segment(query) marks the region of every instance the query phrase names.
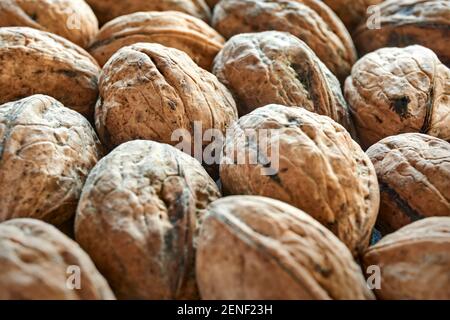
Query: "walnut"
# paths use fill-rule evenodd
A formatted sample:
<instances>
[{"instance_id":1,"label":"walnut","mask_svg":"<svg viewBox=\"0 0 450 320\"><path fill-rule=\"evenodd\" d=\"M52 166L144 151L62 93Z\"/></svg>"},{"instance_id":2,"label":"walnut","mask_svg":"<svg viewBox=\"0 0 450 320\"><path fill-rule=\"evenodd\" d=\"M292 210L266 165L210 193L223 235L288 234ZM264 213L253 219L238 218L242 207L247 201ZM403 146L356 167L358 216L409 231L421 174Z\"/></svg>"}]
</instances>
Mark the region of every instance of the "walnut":
<instances>
[{"instance_id":1,"label":"walnut","mask_svg":"<svg viewBox=\"0 0 450 320\"><path fill-rule=\"evenodd\" d=\"M87 52L63 38L50 33L26 27L5 27L0 29L0 104L20 99L37 93L49 95L60 101L67 107L79 112L88 118L92 117L98 94L98 78L100 71L98 64Z\"/></svg>"},{"instance_id":2,"label":"walnut","mask_svg":"<svg viewBox=\"0 0 450 320\"><path fill-rule=\"evenodd\" d=\"M100 80L100 99L96 108L96 124L100 137L105 144L112 148L124 142L136 139L152 140L175 145L179 141L172 141L172 135L175 130L184 129L190 131L194 137L194 122L201 122L204 132L208 129L217 129L223 132L237 117L237 112L234 100L228 90L219 82L215 76L200 68L182 51L156 44L139 43L119 50L104 67Z\"/></svg>"},{"instance_id":3,"label":"walnut","mask_svg":"<svg viewBox=\"0 0 450 320\"><path fill-rule=\"evenodd\" d=\"M343 21L349 32L353 32L365 19L366 17L376 13L375 7L371 8L371 6L379 5L381 3L386 0L323 0L323 2L329 6L339 17Z\"/></svg>"},{"instance_id":4,"label":"walnut","mask_svg":"<svg viewBox=\"0 0 450 320\"><path fill-rule=\"evenodd\" d=\"M171 10L183 12L201 19L207 22L209 22L211 14L209 7L204 0L129 0L125 1L109 0L86 0L88 4L92 7L102 25L103 24L117 17L132 13L146 11L169 11Z\"/></svg>"},{"instance_id":5,"label":"walnut","mask_svg":"<svg viewBox=\"0 0 450 320\"><path fill-rule=\"evenodd\" d=\"M206 2L211 9L213 9L217 4L220 0L206 0Z\"/></svg>"},{"instance_id":6,"label":"walnut","mask_svg":"<svg viewBox=\"0 0 450 320\"><path fill-rule=\"evenodd\" d=\"M379 229L385 233L394 231L416 220L432 216L450 216L450 191L449 187L450 175L450 144L440 139L423 134L409 133L386 138L371 147L367 152L376 169L381 191L381 203L380 212L377 224Z\"/></svg>"},{"instance_id":7,"label":"walnut","mask_svg":"<svg viewBox=\"0 0 450 320\"><path fill-rule=\"evenodd\" d=\"M331 9L321 2L316 0L230 0L219 2L215 7L212 25L217 31L229 39L235 34L275 30L288 32L304 41L339 79L342 83L350 72L352 66L356 60L356 54L352 40L344 25L336 16Z\"/></svg>"},{"instance_id":8,"label":"walnut","mask_svg":"<svg viewBox=\"0 0 450 320\"><path fill-rule=\"evenodd\" d=\"M84 0L41 0L37 1L23 0L2 0L0 3L0 27L11 26L24 26L54 33L63 37L82 47L87 47L93 39L98 31L98 22L96 17L92 10Z\"/></svg>"},{"instance_id":9,"label":"walnut","mask_svg":"<svg viewBox=\"0 0 450 320\"><path fill-rule=\"evenodd\" d=\"M321 116L301 108L293 108L277 105L271 105L257 109L241 119L232 127L226 137L220 169L220 174L225 194L266 196L280 200L295 206L309 214L330 229L348 246L355 256L368 246L379 208L379 192L375 169L367 156L344 128L326 116ZM253 153L258 155L257 161L241 161L241 153L249 158ZM252 138L246 134L252 130L256 133L257 139ZM265 171L265 167L270 167L270 171Z\"/></svg>"},{"instance_id":10,"label":"walnut","mask_svg":"<svg viewBox=\"0 0 450 320\"><path fill-rule=\"evenodd\" d=\"M381 299L399 300L412 299L425 300L450 299L450 217L431 217L413 223L385 237L374 246L368 249L363 258L365 266L377 265L381 272L381 288L375 291L376 295Z\"/></svg>"},{"instance_id":11,"label":"walnut","mask_svg":"<svg viewBox=\"0 0 450 320\"><path fill-rule=\"evenodd\" d=\"M174 11L166 11L162 12L141 12L128 15L117 18L105 25L97 36L90 48L90 52L97 60L103 66L111 56L122 47L141 42L159 43L169 47L173 47L186 52L200 67L209 70L211 69L213 59L222 48L225 41L223 37L201 20L183 13Z\"/></svg>"},{"instance_id":12,"label":"walnut","mask_svg":"<svg viewBox=\"0 0 450 320\"><path fill-rule=\"evenodd\" d=\"M403 47L416 44L426 47L434 51L443 63L450 67L450 52L448 45L450 38L449 34L450 22L450 1L446 0L387 0L378 6L378 11L373 16L369 16L367 21L358 28L354 35L355 43L359 51L363 54L384 47Z\"/></svg>"},{"instance_id":13,"label":"walnut","mask_svg":"<svg viewBox=\"0 0 450 320\"><path fill-rule=\"evenodd\" d=\"M340 84L336 78L305 43L290 34L276 31L267 31L267 32L243 34L232 37L227 43L215 60L213 72L233 93L237 101L240 114L245 115L257 108L273 103L289 106L299 106L323 115L327 115L351 131L353 130L346 102L342 94Z\"/></svg>"},{"instance_id":14,"label":"walnut","mask_svg":"<svg viewBox=\"0 0 450 320\"><path fill-rule=\"evenodd\" d=\"M18 101L5 104L0 107L0 221L21 217L41 219L58 226L70 219L74 215L83 184L90 170L102 155L102 148L94 131L87 120L79 114L67 108L51 97L40 95L36 95Z\"/></svg>"},{"instance_id":15,"label":"walnut","mask_svg":"<svg viewBox=\"0 0 450 320\"><path fill-rule=\"evenodd\" d=\"M150 141L133 141L121 145L100 161L90 174L83 191L77 212L75 227L76 239L89 254L101 272L105 275L118 298L127 299L193 299L198 297L195 281L194 263L197 233L207 205L217 199L220 195L216 185L197 161L174 147Z\"/></svg>"},{"instance_id":16,"label":"walnut","mask_svg":"<svg viewBox=\"0 0 450 320\"><path fill-rule=\"evenodd\" d=\"M115 299L114 295L103 277L98 271L88 255L73 241L52 226L38 220L30 219L14 219L0 224L0 300L110 300ZM79 282L75 278L71 281L71 275L80 277Z\"/></svg>"},{"instance_id":17,"label":"walnut","mask_svg":"<svg viewBox=\"0 0 450 320\"><path fill-rule=\"evenodd\" d=\"M208 208L198 241L196 271L200 293L203 299L269 300L280 299L373 299L373 295L367 286L360 268L355 262L349 250L328 230L304 212L282 202L263 197L249 196L237 196L220 199L212 203Z\"/></svg>"},{"instance_id":18,"label":"walnut","mask_svg":"<svg viewBox=\"0 0 450 320\"><path fill-rule=\"evenodd\" d=\"M415 132L426 133L450 141L450 74L450 70L441 63L432 51L420 46L411 46L404 48L383 48L367 55L357 62L353 68L351 76L347 80L345 86L345 95L349 103L359 137L364 147L368 147L386 137L400 133Z\"/></svg>"}]
</instances>

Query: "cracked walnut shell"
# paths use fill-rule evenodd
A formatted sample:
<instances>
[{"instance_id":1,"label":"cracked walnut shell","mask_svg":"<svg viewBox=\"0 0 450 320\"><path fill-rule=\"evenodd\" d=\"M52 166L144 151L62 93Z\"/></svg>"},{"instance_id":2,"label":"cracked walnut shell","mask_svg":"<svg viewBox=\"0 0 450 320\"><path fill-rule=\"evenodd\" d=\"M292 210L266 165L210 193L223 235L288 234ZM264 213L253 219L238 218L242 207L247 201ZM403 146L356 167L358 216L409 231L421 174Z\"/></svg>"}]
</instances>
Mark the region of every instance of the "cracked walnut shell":
<instances>
[{"instance_id":1,"label":"cracked walnut shell","mask_svg":"<svg viewBox=\"0 0 450 320\"><path fill-rule=\"evenodd\" d=\"M98 95L98 78L100 69L96 61L85 51L64 38L45 32L26 27L5 27L0 29L0 104L17 100L35 94L45 94L53 97L68 107L82 114L88 118L92 118L95 105Z\"/></svg>"},{"instance_id":2,"label":"cracked walnut shell","mask_svg":"<svg viewBox=\"0 0 450 320\"><path fill-rule=\"evenodd\" d=\"M321 2L316 0L230 0L219 2L215 7L212 25L216 30L227 38L231 38L235 34L275 30L288 32L305 42L342 83L350 72L352 66L356 60L356 52L351 38L342 22L337 17L331 9Z\"/></svg>"},{"instance_id":3,"label":"cracked walnut shell","mask_svg":"<svg viewBox=\"0 0 450 320\"><path fill-rule=\"evenodd\" d=\"M141 12L128 15L117 18L111 21L104 26L96 37L89 50L93 57L103 66L111 56L121 48L130 45L141 42L158 43L168 47L176 48L185 52L201 67L207 70L211 70L213 59L222 48L225 41L223 37L219 34L207 24L201 20L183 13L174 11L165 11L161 12Z\"/></svg>"},{"instance_id":4,"label":"cracked walnut shell","mask_svg":"<svg viewBox=\"0 0 450 320\"><path fill-rule=\"evenodd\" d=\"M203 20L209 22L211 14L209 7L203 0L129 0L125 1L109 0L86 0L88 4L92 7L102 25L117 17L137 12L152 11L179 11L194 16Z\"/></svg>"},{"instance_id":5,"label":"cracked walnut shell","mask_svg":"<svg viewBox=\"0 0 450 320\"><path fill-rule=\"evenodd\" d=\"M450 190L449 186L450 176L450 144L440 139L423 134L409 133L386 138L371 147L367 152L376 169L381 191L381 205L377 224L379 229L385 233L389 233L417 220L433 216L450 216Z\"/></svg>"},{"instance_id":6,"label":"cracked walnut shell","mask_svg":"<svg viewBox=\"0 0 450 320\"><path fill-rule=\"evenodd\" d=\"M257 108L273 103L282 105L303 107L310 111L328 116L340 123L351 132L354 130L351 121L346 102L343 96L339 82L335 77L306 44L297 38L287 33L272 31L257 33L243 34L232 37L227 43L215 60L213 72L224 85L231 90L237 102L240 114L245 115Z\"/></svg>"},{"instance_id":7,"label":"cracked walnut shell","mask_svg":"<svg viewBox=\"0 0 450 320\"><path fill-rule=\"evenodd\" d=\"M40 219L53 224L59 226L74 216L78 200L85 180L90 170L102 155L102 148L94 130L86 119L79 114L67 108L51 97L40 95L35 95L18 101L5 104L0 106L0 221L23 217Z\"/></svg>"},{"instance_id":8,"label":"cracked walnut shell","mask_svg":"<svg viewBox=\"0 0 450 320\"><path fill-rule=\"evenodd\" d=\"M450 1L446 0L387 0L378 6L373 16L368 16L368 21L360 26L355 32L354 39L356 45L361 54L369 52L385 47L403 47L411 45L421 45L434 51L441 61L450 68L450 52L448 45L450 38Z\"/></svg>"},{"instance_id":9,"label":"cracked walnut shell","mask_svg":"<svg viewBox=\"0 0 450 320\"><path fill-rule=\"evenodd\" d=\"M431 217L413 223L385 237L378 243L367 250L362 258L366 267L377 265L381 270L380 289L374 290L378 298L388 300L450 300L450 217Z\"/></svg>"},{"instance_id":10,"label":"cracked walnut shell","mask_svg":"<svg viewBox=\"0 0 450 320\"><path fill-rule=\"evenodd\" d=\"M96 126L101 139L108 147L114 147L124 142L137 139L152 140L169 144L177 144L179 141L172 141L172 134L176 131L182 129L189 131L193 137L195 122L201 122L203 132L209 129L217 129L223 133L233 121L237 119L237 112L234 100L228 90L219 82L215 76L197 66L187 54L174 48L168 48L158 44L139 43L119 50L104 67L100 80L100 98L96 108Z\"/></svg>"},{"instance_id":11,"label":"cracked walnut shell","mask_svg":"<svg viewBox=\"0 0 450 320\"><path fill-rule=\"evenodd\" d=\"M84 0L41 0L37 1L23 0L2 0L0 3L0 27L11 26L24 26L54 33L63 37L82 47L86 48L91 42L98 31L98 22L96 17L92 10Z\"/></svg>"},{"instance_id":12,"label":"cracked walnut shell","mask_svg":"<svg viewBox=\"0 0 450 320\"><path fill-rule=\"evenodd\" d=\"M0 300L114 300L114 295L103 277L98 271L89 257L77 244L52 226L38 220L30 219L14 219L0 224ZM71 281L70 277L80 275L79 283L77 280ZM69 285L75 286L73 290Z\"/></svg>"},{"instance_id":13,"label":"cracked walnut shell","mask_svg":"<svg viewBox=\"0 0 450 320\"><path fill-rule=\"evenodd\" d=\"M274 198L291 204L309 214L336 234L350 249L355 256L368 246L379 208L379 192L375 169L367 156L344 128L328 117L318 115L301 108L293 108L277 105L270 105L259 109L240 119L236 125L232 126L226 138L220 168L220 174L224 193L238 195L259 195ZM240 161L242 154L248 155L257 154L258 161ZM246 134L252 130L259 139L252 139ZM264 171L269 166L272 171Z\"/></svg>"},{"instance_id":14,"label":"cracked walnut shell","mask_svg":"<svg viewBox=\"0 0 450 320\"><path fill-rule=\"evenodd\" d=\"M351 76L347 80L345 86L345 93L361 143L366 148L386 137L402 133L413 132L425 133L446 140L450 140L450 70L442 64L431 50L420 46L411 46L404 48L383 48L367 55L357 62L353 68Z\"/></svg>"},{"instance_id":15,"label":"cracked walnut shell","mask_svg":"<svg viewBox=\"0 0 450 320\"><path fill-rule=\"evenodd\" d=\"M200 293L203 299L238 300L311 299L315 300L344 299L374 299L373 295L367 286L363 274L346 246L322 225L303 212L282 202L263 197L249 196L234 196L215 201L208 208L198 241L196 271Z\"/></svg>"},{"instance_id":16,"label":"cracked walnut shell","mask_svg":"<svg viewBox=\"0 0 450 320\"><path fill-rule=\"evenodd\" d=\"M197 232L207 205L218 198L220 194L216 185L199 163L193 158L173 147L155 142L138 140L123 144L99 162L90 174L83 191L78 208L75 224L76 240L89 254L101 272L106 277L117 296L122 299L196 299L198 295L195 280L194 264Z\"/></svg>"}]
</instances>

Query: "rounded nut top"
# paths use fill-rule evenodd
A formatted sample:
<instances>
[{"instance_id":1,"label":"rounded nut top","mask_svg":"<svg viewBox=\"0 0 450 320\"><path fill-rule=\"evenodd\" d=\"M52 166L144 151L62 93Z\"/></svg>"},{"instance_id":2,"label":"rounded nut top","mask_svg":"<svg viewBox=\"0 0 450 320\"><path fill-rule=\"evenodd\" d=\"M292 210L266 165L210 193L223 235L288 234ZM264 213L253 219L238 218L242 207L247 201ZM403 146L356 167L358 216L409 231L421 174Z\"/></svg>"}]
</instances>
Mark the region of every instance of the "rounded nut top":
<instances>
[{"instance_id":1,"label":"rounded nut top","mask_svg":"<svg viewBox=\"0 0 450 320\"><path fill-rule=\"evenodd\" d=\"M450 144L440 139L423 134L409 133L386 138L371 147L367 152L376 169L381 191L381 207L377 224L379 229L385 233L394 231L416 220L432 216L450 216L450 190L449 186L450 176Z\"/></svg>"},{"instance_id":2,"label":"rounded nut top","mask_svg":"<svg viewBox=\"0 0 450 320\"><path fill-rule=\"evenodd\" d=\"M411 46L404 48L383 48L365 56L354 65L351 76L347 80L345 86L345 95L349 103L359 137L364 147L368 147L382 139L389 136L407 132L417 132L426 133L450 141L450 69L443 65L432 51L420 46Z\"/></svg>"},{"instance_id":3,"label":"rounded nut top","mask_svg":"<svg viewBox=\"0 0 450 320\"><path fill-rule=\"evenodd\" d=\"M41 219L58 226L73 217L84 182L90 170L102 155L102 147L93 129L87 120L79 114L67 108L51 97L40 95L36 95L18 101L5 104L0 106L0 221L22 217Z\"/></svg>"},{"instance_id":4,"label":"rounded nut top","mask_svg":"<svg viewBox=\"0 0 450 320\"><path fill-rule=\"evenodd\" d=\"M0 29L0 63L1 67L0 80L0 104L20 99L37 93L49 95L60 101L67 107L79 112L88 118L92 118L94 109L98 94L98 78L100 69L96 61L85 51L62 37L46 32L26 27L5 27Z\"/></svg>"},{"instance_id":5,"label":"rounded nut top","mask_svg":"<svg viewBox=\"0 0 450 320\"><path fill-rule=\"evenodd\" d=\"M305 43L288 33L273 31L243 34L232 37L227 43L215 60L213 72L233 93L237 101L240 114L244 115L260 107L273 103L289 106L300 106L317 113L331 117L352 132L353 128L345 99L342 94L340 84L336 78Z\"/></svg>"},{"instance_id":6,"label":"rounded nut top","mask_svg":"<svg viewBox=\"0 0 450 320\"><path fill-rule=\"evenodd\" d=\"M115 299L114 295L103 277L98 271L86 253L73 241L52 226L38 220L30 219L14 219L0 224L0 300L110 300Z\"/></svg>"},{"instance_id":7,"label":"rounded nut top","mask_svg":"<svg viewBox=\"0 0 450 320\"><path fill-rule=\"evenodd\" d=\"M415 222L385 237L378 243L367 250L364 255L363 262L366 267L374 265L379 267L381 272L381 288L375 291L377 298L391 300L409 300L413 299L424 300L450 300L450 217L432 217Z\"/></svg>"},{"instance_id":8,"label":"rounded nut top","mask_svg":"<svg viewBox=\"0 0 450 320\"><path fill-rule=\"evenodd\" d=\"M218 198L220 194L217 187L198 161L173 147L155 142L138 140L122 144L99 162L90 174L85 186L79 203L75 224L76 239L89 254L95 263L108 280L117 296L122 299L194 299L198 297L194 271L194 263L197 233L207 205Z\"/></svg>"},{"instance_id":9,"label":"rounded nut top","mask_svg":"<svg viewBox=\"0 0 450 320\"><path fill-rule=\"evenodd\" d=\"M226 138L220 169L220 174L224 192L230 194L262 195L280 200L295 206L309 214L334 232L350 249L356 255L368 246L379 208L379 192L375 169L367 156L344 128L328 117L318 115L301 108L293 108L277 105L270 105L258 109L240 119L236 125L232 126Z\"/></svg>"},{"instance_id":10,"label":"rounded nut top","mask_svg":"<svg viewBox=\"0 0 450 320\"><path fill-rule=\"evenodd\" d=\"M373 295L367 286L360 268L355 262L350 252L331 232L305 213L282 202L262 197L248 196L236 196L221 199L214 202L208 207L208 212L202 225L198 244L196 268L199 289L203 299L269 299L373 299Z\"/></svg>"},{"instance_id":11,"label":"rounded nut top","mask_svg":"<svg viewBox=\"0 0 450 320\"><path fill-rule=\"evenodd\" d=\"M215 76L197 66L187 54L174 48L168 48L158 44L139 43L119 50L104 67L100 80L100 98L96 108L96 126L101 139L108 147L113 147L130 140L139 139L151 140L171 144L178 144L179 140L173 141L172 134L187 130L193 137L195 123L199 122L204 130L217 129L223 133L233 121L237 119L237 111L234 100L228 90L219 82Z\"/></svg>"},{"instance_id":12,"label":"rounded nut top","mask_svg":"<svg viewBox=\"0 0 450 320\"><path fill-rule=\"evenodd\" d=\"M225 41L223 37L202 20L180 12L172 11L164 11L162 12L141 12L123 16L117 18L104 25L96 37L89 50L101 65L104 65L111 56L122 47L136 43L141 42L159 43L166 46L176 48L185 52L201 67L207 70L211 69L213 59L222 48Z\"/></svg>"},{"instance_id":13,"label":"rounded nut top","mask_svg":"<svg viewBox=\"0 0 450 320\"><path fill-rule=\"evenodd\" d=\"M337 17L331 9L321 2L316 0L228 0L219 2L215 8L212 25L215 29L228 38L241 33L256 32L274 30L288 32L302 40L311 48L328 68L343 82L350 72L352 66L356 60L356 52L351 38L342 22Z\"/></svg>"},{"instance_id":14,"label":"rounded nut top","mask_svg":"<svg viewBox=\"0 0 450 320\"><path fill-rule=\"evenodd\" d=\"M25 26L50 32L57 34L85 48L90 44L98 31L98 22L96 17L92 10L84 0L41 0L37 1L23 0L2 0L0 3L0 27L11 26Z\"/></svg>"},{"instance_id":15,"label":"rounded nut top","mask_svg":"<svg viewBox=\"0 0 450 320\"><path fill-rule=\"evenodd\" d=\"M180 11L199 18L207 22L209 22L211 14L209 7L204 0L129 0L125 1L109 0L86 0L88 4L92 7L102 25L103 24L117 17L136 12L153 11L168 11L172 10L176 11Z\"/></svg>"}]
</instances>

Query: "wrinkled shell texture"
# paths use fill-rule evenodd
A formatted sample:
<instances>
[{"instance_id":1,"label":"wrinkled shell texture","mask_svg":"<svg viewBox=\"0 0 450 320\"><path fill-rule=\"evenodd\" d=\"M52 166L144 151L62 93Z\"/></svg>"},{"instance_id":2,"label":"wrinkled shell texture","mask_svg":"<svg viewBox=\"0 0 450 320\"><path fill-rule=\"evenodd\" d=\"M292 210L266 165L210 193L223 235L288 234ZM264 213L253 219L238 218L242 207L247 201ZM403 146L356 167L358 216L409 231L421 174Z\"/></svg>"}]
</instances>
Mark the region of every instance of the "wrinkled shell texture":
<instances>
[{"instance_id":1,"label":"wrinkled shell texture","mask_svg":"<svg viewBox=\"0 0 450 320\"><path fill-rule=\"evenodd\" d=\"M328 230L305 213L284 203L267 198L250 196L238 196L225 198L214 202L208 207L208 213L203 224L198 242L197 261L196 267L199 289L203 299L303 299L372 299L373 295L367 287L360 268L355 262L349 250Z\"/></svg>"},{"instance_id":2,"label":"wrinkled shell texture","mask_svg":"<svg viewBox=\"0 0 450 320\"><path fill-rule=\"evenodd\" d=\"M203 21L183 13L174 11L166 11L162 12L140 12L120 17L110 22L103 27L90 48L90 52L97 60L103 66L111 56L121 48L130 45L141 42L158 43L168 47L173 47L185 52L201 67L207 70L211 70L212 64L214 58L222 48L225 41L223 37Z\"/></svg>"},{"instance_id":3,"label":"wrinkled shell texture","mask_svg":"<svg viewBox=\"0 0 450 320\"><path fill-rule=\"evenodd\" d=\"M403 47L414 44L422 45L433 50L444 64L450 67L450 51L447 46L450 40L450 1L446 0L387 0L379 6L379 16L380 28L370 28L365 24L361 25L355 33L354 37L355 43L359 51L363 54L384 47ZM370 17L369 26L371 26L371 22L377 22Z\"/></svg>"},{"instance_id":4,"label":"wrinkled shell texture","mask_svg":"<svg viewBox=\"0 0 450 320\"><path fill-rule=\"evenodd\" d=\"M437 299L450 300L450 217L434 217L424 219L411 224L384 238L366 252L363 259L366 266L377 265L381 268L381 290L374 290L379 299L405 299L432 300Z\"/></svg>"},{"instance_id":5,"label":"wrinkled shell texture","mask_svg":"<svg viewBox=\"0 0 450 320\"><path fill-rule=\"evenodd\" d=\"M329 118L315 114L301 108L292 108L276 105L271 105L256 110L239 120L236 126L232 127L226 139L220 169L220 174L224 192L229 194L260 195L277 199L298 207L316 219L330 229L349 247L354 255L367 248L379 208L379 194L376 173L370 160L344 128ZM245 154L258 152L259 158L272 161L271 166L275 167L274 160L279 159L277 175L261 175L262 163L256 165L249 162L235 164L238 151ZM272 130L257 141L241 139L246 130L254 130L259 133L263 129Z\"/></svg>"},{"instance_id":6,"label":"wrinkled shell texture","mask_svg":"<svg viewBox=\"0 0 450 320\"><path fill-rule=\"evenodd\" d=\"M304 42L287 33L269 31L265 32L237 35L230 39L215 60L213 72L232 92L238 104L239 114L245 115L257 108L274 103L289 106L298 106L317 113L328 116L340 123L350 131L352 127L347 105L342 93L339 82L335 77Z\"/></svg>"},{"instance_id":7,"label":"wrinkled shell texture","mask_svg":"<svg viewBox=\"0 0 450 320\"><path fill-rule=\"evenodd\" d=\"M450 141L450 70L440 62L434 53L430 50L421 46L411 46L404 48L383 48L367 55L357 62L353 68L351 77L347 79L345 86L345 95L349 104L360 140L365 148L388 136L410 132L417 132L424 133Z\"/></svg>"},{"instance_id":8,"label":"wrinkled shell texture","mask_svg":"<svg viewBox=\"0 0 450 320\"><path fill-rule=\"evenodd\" d=\"M26 27L6 27L0 29L0 104L20 99L35 94L45 94L53 97L62 103L67 107L75 110L87 117L92 117L98 94L98 79L100 68L94 59L84 50L61 37L45 32Z\"/></svg>"},{"instance_id":9,"label":"wrinkled shell texture","mask_svg":"<svg viewBox=\"0 0 450 320\"><path fill-rule=\"evenodd\" d=\"M372 6L378 5L385 0L323 0L323 2L331 8L339 17L343 22L347 28L349 32L353 32L364 20L366 16L375 13L374 9L368 8Z\"/></svg>"},{"instance_id":10,"label":"wrinkled shell texture","mask_svg":"<svg viewBox=\"0 0 450 320\"><path fill-rule=\"evenodd\" d=\"M195 257L195 241L200 223L207 205L218 198L220 194L214 182L198 162L194 159L171 146L149 141L134 141L122 145L100 161L92 171L87 181L78 207L75 225L76 239L89 254L101 272L108 280L119 299L193 299L198 297L195 281L194 261Z\"/></svg>"},{"instance_id":11,"label":"wrinkled shell texture","mask_svg":"<svg viewBox=\"0 0 450 320\"><path fill-rule=\"evenodd\" d=\"M171 11L171 10L183 12L201 19L208 23L212 15L208 6L203 0L130 0L126 1L108 0L86 0L88 4L92 7L98 18L101 24L103 24L117 17L132 13L144 11Z\"/></svg>"},{"instance_id":12,"label":"wrinkled shell texture","mask_svg":"<svg viewBox=\"0 0 450 320\"><path fill-rule=\"evenodd\" d=\"M85 180L90 170L102 155L102 148L94 131L87 120L79 114L65 107L51 97L40 95L36 95L16 102L0 105L0 221L22 217L40 219L59 226L74 215L78 200Z\"/></svg>"},{"instance_id":13,"label":"wrinkled shell texture","mask_svg":"<svg viewBox=\"0 0 450 320\"><path fill-rule=\"evenodd\" d=\"M92 10L84 0L41 0L37 1L25 0L2 0L0 3L0 27L11 26L24 26L55 33L63 37L84 48L88 46L95 36L98 31L98 21Z\"/></svg>"},{"instance_id":14,"label":"wrinkled shell texture","mask_svg":"<svg viewBox=\"0 0 450 320\"><path fill-rule=\"evenodd\" d=\"M328 68L343 82L350 72L353 64L356 60L356 54L352 40L345 27L329 7L316 0L288 0L230 0L221 2L215 7L212 25L217 31L228 38L240 33L258 32L272 30L288 32L304 41L317 55Z\"/></svg>"},{"instance_id":15,"label":"wrinkled shell texture","mask_svg":"<svg viewBox=\"0 0 450 320\"><path fill-rule=\"evenodd\" d=\"M392 232L416 220L432 216L450 216L450 190L449 186L450 176L450 144L442 140L427 135L410 133L391 137L384 139L370 148L367 152L376 169L381 190L381 205L378 223L380 230L387 232Z\"/></svg>"},{"instance_id":16,"label":"wrinkled shell texture","mask_svg":"<svg viewBox=\"0 0 450 320\"><path fill-rule=\"evenodd\" d=\"M6 300L109 300L114 299L114 295L103 277L98 271L87 254L73 241L52 226L38 220L28 219L15 219L0 224L0 300ZM81 289L73 290L68 287L68 275L67 270L73 266L79 267Z\"/></svg>"},{"instance_id":17,"label":"wrinkled shell texture","mask_svg":"<svg viewBox=\"0 0 450 320\"><path fill-rule=\"evenodd\" d=\"M229 91L219 82L215 76L200 68L182 51L157 44L145 44L141 43L120 49L104 67L100 81L100 99L96 108L96 127L103 142L108 146L113 147L130 140L138 139L151 140L171 144L176 144L180 141L171 141L172 133L178 129L184 129L193 133L194 120L202 122L203 130L212 129L217 129L223 132L237 117L236 105Z\"/></svg>"}]
</instances>

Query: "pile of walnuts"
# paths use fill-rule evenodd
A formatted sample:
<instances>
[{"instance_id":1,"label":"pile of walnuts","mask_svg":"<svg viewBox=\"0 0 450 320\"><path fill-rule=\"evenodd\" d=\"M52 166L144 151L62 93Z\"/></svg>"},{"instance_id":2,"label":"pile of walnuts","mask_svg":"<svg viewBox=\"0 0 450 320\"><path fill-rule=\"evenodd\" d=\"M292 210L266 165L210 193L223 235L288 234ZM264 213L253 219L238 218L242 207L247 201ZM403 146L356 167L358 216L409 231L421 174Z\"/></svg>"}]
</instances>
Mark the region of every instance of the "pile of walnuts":
<instances>
[{"instance_id":1,"label":"pile of walnuts","mask_svg":"<svg viewBox=\"0 0 450 320\"><path fill-rule=\"evenodd\" d=\"M122 0L1 0L0 5L0 299L362 299L450 299L450 2L446 0ZM72 286L67 275L75 276Z\"/></svg>"}]
</instances>

